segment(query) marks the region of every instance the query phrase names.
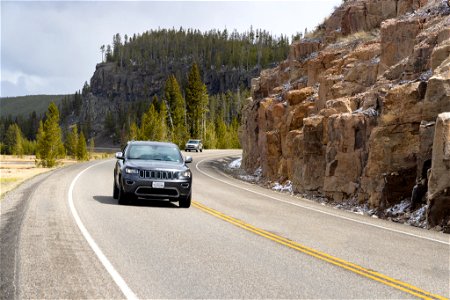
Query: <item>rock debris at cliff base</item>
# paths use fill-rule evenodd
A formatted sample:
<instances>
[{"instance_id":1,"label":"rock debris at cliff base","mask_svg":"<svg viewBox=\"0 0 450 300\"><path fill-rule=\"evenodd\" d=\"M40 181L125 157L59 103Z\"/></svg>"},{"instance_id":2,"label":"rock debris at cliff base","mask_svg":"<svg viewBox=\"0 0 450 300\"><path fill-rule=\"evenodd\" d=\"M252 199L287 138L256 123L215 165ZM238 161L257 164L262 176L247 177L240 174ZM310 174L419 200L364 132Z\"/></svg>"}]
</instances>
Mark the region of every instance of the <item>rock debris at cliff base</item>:
<instances>
[{"instance_id":1,"label":"rock debris at cliff base","mask_svg":"<svg viewBox=\"0 0 450 300\"><path fill-rule=\"evenodd\" d=\"M222 169L235 178L251 183L279 192L289 194L302 199L307 199L325 205L333 207L337 209L345 210L353 213L370 217L383 219L416 227L427 228L426 212L428 207L425 203L417 207L412 207L411 203L411 199L407 198L396 204L388 208L383 209L375 208L371 208L366 204L357 203L356 199L345 200L339 203L335 202L331 199L312 193L294 193L291 180L283 183L276 182L265 182L258 172L255 174L245 174L244 170L240 169L242 158L232 159L230 158L222 162ZM436 228L450 234L450 223Z\"/></svg>"}]
</instances>

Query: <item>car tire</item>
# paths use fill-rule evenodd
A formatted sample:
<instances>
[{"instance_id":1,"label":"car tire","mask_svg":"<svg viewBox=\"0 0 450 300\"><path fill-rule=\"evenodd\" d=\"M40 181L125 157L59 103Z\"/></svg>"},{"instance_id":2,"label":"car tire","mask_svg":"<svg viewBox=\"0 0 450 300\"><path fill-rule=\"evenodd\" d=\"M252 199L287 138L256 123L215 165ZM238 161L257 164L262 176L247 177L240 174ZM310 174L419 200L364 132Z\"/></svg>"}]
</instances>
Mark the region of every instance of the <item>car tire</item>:
<instances>
[{"instance_id":1,"label":"car tire","mask_svg":"<svg viewBox=\"0 0 450 300\"><path fill-rule=\"evenodd\" d=\"M202 150L204 149L200 149L200 152L204 151Z\"/></svg>"},{"instance_id":2,"label":"car tire","mask_svg":"<svg viewBox=\"0 0 450 300\"><path fill-rule=\"evenodd\" d=\"M182 208L189 208L191 204L191 193L189 196L185 197L180 197L179 202L179 207Z\"/></svg>"},{"instance_id":3,"label":"car tire","mask_svg":"<svg viewBox=\"0 0 450 300\"><path fill-rule=\"evenodd\" d=\"M119 197L119 188L118 190L116 183L115 185L115 180L113 183L113 197L114 199L118 199Z\"/></svg>"},{"instance_id":4,"label":"car tire","mask_svg":"<svg viewBox=\"0 0 450 300\"><path fill-rule=\"evenodd\" d=\"M122 187L119 186L118 190L118 204L121 205L127 205L129 203L128 194L124 192Z\"/></svg>"}]
</instances>

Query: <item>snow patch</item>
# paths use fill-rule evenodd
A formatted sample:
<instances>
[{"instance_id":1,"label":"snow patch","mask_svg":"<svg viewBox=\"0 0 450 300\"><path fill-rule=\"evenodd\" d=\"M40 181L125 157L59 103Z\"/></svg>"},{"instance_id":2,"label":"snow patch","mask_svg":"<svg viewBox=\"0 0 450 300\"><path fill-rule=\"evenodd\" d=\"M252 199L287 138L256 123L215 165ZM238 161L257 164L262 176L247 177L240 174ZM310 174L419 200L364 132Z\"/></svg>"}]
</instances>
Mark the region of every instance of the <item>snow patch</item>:
<instances>
[{"instance_id":1,"label":"snow patch","mask_svg":"<svg viewBox=\"0 0 450 300\"><path fill-rule=\"evenodd\" d=\"M427 205L425 205L418 209L412 213L410 217L406 222L406 224L413 225L411 226L421 227L425 228L427 224L426 219L426 215Z\"/></svg>"},{"instance_id":2,"label":"snow patch","mask_svg":"<svg viewBox=\"0 0 450 300\"><path fill-rule=\"evenodd\" d=\"M260 166L259 168L255 170L254 174L250 175L239 175L239 178L242 180L249 182L259 182L261 178L262 174L262 169Z\"/></svg>"},{"instance_id":3,"label":"snow patch","mask_svg":"<svg viewBox=\"0 0 450 300\"><path fill-rule=\"evenodd\" d=\"M292 182L290 181L285 181L287 182L283 185L277 182L274 183L272 187L272 191L273 190L281 192L287 192L292 194L293 192Z\"/></svg>"},{"instance_id":4,"label":"snow patch","mask_svg":"<svg viewBox=\"0 0 450 300\"><path fill-rule=\"evenodd\" d=\"M229 169L239 169L241 166L242 158L239 158L231 162L228 166Z\"/></svg>"},{"instance_id":5,"label":"snow patch","mask_svg":"<svg viewBox=\"0 0 450 300\"><path fill-rule=\"evenodd\" d=\"M410 199L406 199L401 202L393 206L386 210L386 214L390 216L397 216L401 214L404 214L410 208L411 202L410 204Z\"/></svg>"}]
</instances>

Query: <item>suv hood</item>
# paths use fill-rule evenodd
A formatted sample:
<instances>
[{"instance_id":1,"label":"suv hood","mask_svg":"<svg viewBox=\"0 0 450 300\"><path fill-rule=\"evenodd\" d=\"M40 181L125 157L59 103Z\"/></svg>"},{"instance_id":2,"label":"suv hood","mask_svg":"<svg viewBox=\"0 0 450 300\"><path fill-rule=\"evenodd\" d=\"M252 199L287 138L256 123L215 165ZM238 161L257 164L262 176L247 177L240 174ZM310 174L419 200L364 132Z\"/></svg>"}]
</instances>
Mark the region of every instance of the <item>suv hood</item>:
<instances>
[{"instance_id":1,"label":"suv hood","mask_svg":"<svg viewBox=\"0 0 450 300\"><path fill-rule=\"evenodd\" d=\"M125 162L125 166L127 167L139 169L149 169L170 170L176 170L181 171L186 170L189 168L183 163L173 162L163 161L159 161L139 160L129 160Z\"/></svg>"}]
</instances>

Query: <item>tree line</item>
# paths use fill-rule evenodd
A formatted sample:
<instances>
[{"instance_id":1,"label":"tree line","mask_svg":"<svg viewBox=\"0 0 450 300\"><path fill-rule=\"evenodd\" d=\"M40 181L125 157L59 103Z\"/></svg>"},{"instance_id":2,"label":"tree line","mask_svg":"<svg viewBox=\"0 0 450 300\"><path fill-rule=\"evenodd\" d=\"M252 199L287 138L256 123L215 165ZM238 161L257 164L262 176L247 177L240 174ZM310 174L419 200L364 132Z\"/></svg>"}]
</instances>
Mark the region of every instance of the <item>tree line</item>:
<instances>
[{"instance_id":1,"label":"tree line","mask_svg":"<svg viewBox=\"0 0 450 300\"><path fill-rule=\"evenodd\" d=\"M39 121L38 128L35 135L37 139L31 140L24 136L21 129L17 123L13 123L9 125L4 137L3 142L0 143L1 153L19 156L28 155L36 155L36 164L45 167L52 167L57 164L57 160L69 156L80 161L89 160L89 155L85 137L82 131L79 131L77 125L73 126L71 131L63 135L60 123L60 115L59 110L55 103L51 101L44 119ZM92 138L90 147L93 147L93 140Z\"/></svg>"},{"instance_id":2,"label":"tree line","mask_svg":"<svg viewBox=\"0 0 450 300\"><path fill-rule=\"evenodd\" d=\"M250 94L248 90L232 92L209 96L205 84L202 82L198 66L195 62L190 70L186 87L182 88L173 74L166 79L162 97L154 96L144 109L133 110L129 109L124 119L124 114L108 112L105 119L104 130L123 146L128 140L153 140L174 142L182 149L189 138L202 139L205 148L213 149L218 148L239 148L238 131L241 110Z\"/></svg>"},{"instance_id":3,"label":"tree line","mask_svg":"<svg viewBox=\"0 0 450 300\"><path fill-rule=\"evenodd\" d=\"M172 141L182 147L188 138L202 138L206 148L239 148L237 132L240 121L240 111L250 93L247 86L243 85L233 87L223 93L211 94L205 86L200 75L215 68L232 68L249 69L257 67L264 67L271 63L285 59L287 55L289 42L286 36L275 37L263 30L249 30L243 33L214 30L203 33L197 30L179 28L179 30L171 29L161 29L148 31L131 37L115 35L111 46L101 48L105 61L116 63L118 67L144 71L153 70L165 70L160 74L166 78L165 83L157 93L131 101L122 101L118 103L115 110L108 112L104 118L104 131L100 133L111 137L115 144L123 144L130 139L160 139ZM92 124L95 120L88 114L92 109L89 102L90 85L86 82L81 90L63 98L58 107L59 116L65 155L74 156L74 148L67 140L73 140L74 130L88 141L93 137ZM8 117L0 117L0 152L10 154L38 154L37 148L38 132L48 118L48 113L40 116L34 112L28 116ZM19 141L23 144L14 146L12 141ZM21 135L21 139L11 137Z\"/></svg>"},{"instance_id":4,"label":"tree line","mask_svg":"<svg viewBox=\"0 0 450 300\"><path fill-rule=\"evenodd\" d=\"M184 58L197 62L202 70L213 68L219 69L225 66L239 68L248 70L254 66L265 67L271 63L285 60L289 50L289 39L286 35L275 36L265 30L250 28L247 32L240 33L236 30L230 32L226 29L222 30L212 30L205 32L193 29L187 29L181 28L177 29L162 29L146 31L142 34L135 34L129 38L126 34L122 37L119 33L113 36L112 45L102 45L100 49L102 56L102 61L115 62L121 67L132 66L167 70L174 61Z\"/></svg>"},{"instance_id":5,"label":"tree line","mask_svg":"<svg viewBox=\"0 0 450 300\"><path fill-rule=\"evenodd\" d=\"M209 96L205 84L202 82L198 66L194 62L188 75L188 82L183 92L174 74L168 77L165 84L162 98L153 97L147 109L140 115L128 113L114 116L110 111L106 117L104 127L106 131L117 135L122 146L129 140L147 140L170 141L176 143L181 149L189 138L197 138L203 140L205 148L239 148L238 131L241 110L249 94L247 90ZM16 155L35 154L38 164L48 168L56 165L58 159L70 156L79 160L85 160L89 159L84 131L75 124L69 126L63 131L60 124L64 122L57 107L53 101L49 106L45 117L40 120L35 135L35 139L28 139L22 132L20 126L16 123L11 123L6 131L4 141L0 145L2 153ZM68 98L63 100L62 104L63 110L74 110L81 97L77 92L73 99ZM126 122L122 123L117 121L125 116ZM93 139L90 139L91 143L90 147L93 148Z\"/></svg>"}]
</instances>

